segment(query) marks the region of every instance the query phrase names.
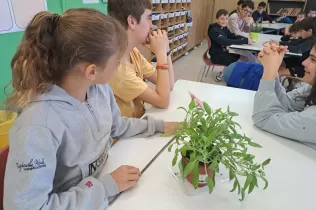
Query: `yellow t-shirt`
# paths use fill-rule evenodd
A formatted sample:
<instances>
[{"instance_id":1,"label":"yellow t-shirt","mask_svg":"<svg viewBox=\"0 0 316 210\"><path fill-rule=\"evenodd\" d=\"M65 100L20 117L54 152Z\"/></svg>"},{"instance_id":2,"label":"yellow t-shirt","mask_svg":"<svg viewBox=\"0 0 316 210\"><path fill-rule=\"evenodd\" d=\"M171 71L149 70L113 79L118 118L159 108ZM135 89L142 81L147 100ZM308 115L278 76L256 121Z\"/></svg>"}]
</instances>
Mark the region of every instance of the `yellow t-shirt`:
<instances>
[{"instance_id":1,"label":"yellow t-shirt","mask_svg":"<svg viewBox=\"0 0 316 210\"><path fill-rule=\"evenodd\" d=\"M130 54L131 60L131 64L121 64L118 69L118 71L114 78L109 82L115 96L116 101L119 107L121 112L121 116L137 118L140 118L145 112L144 104L141 100L137 98L140 95L148 88L148 84L143 81L145 79L151 76L155 73L155 69L141 54L135 47Z\"/></svg>"}]
</instances>

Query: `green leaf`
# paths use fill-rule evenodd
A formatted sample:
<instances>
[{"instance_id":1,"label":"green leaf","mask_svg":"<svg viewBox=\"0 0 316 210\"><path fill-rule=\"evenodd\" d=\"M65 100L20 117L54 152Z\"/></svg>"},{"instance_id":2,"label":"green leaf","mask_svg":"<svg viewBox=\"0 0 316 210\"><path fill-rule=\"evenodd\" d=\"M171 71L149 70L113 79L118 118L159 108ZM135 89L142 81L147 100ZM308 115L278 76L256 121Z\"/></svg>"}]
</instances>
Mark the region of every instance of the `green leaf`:
<instances>
[{"instance_id":1,"label":"green leaf","mask_svg":"<svg viewBox=\"0 0 316 210\"><path fill-rule=\"evenodd\" d=\"M255 171L261 167L261 165L254 165L252 168L253 171Z\"/></svg>"},{"instance_id":2,"label":"green leaf","mask_svg":"<svg viewBox=\"0 0 316 210\"><path fill-rule=\"evenodd\" d=\"M238 116L240 114L233 112L228 112L228 115L232 117Z\"/></svg>"},{"instance_id":3,"label":"green leaf","mask_svg":"<svg viewBox=\"0 0 316 210\"><path fill-rule=\"evenodd\" d=\"M174 144L171 144L168 148L168 152L171 152L172 148Z\"/></svg>"},{"instance_id":4,"label":"green leaf","mask_svg":"<svg viewBox=\"0 0 316 210\"><path fill-rule=\"evenodd\" d=\"M184 107L180 107L176 109L181 110L183 110L187 113L188 112L187 109L184 108Z\"/></svg>"},{"instance_id":5,"label":"green leaf","mask_svg":"<svg viewBox=\"0 0 316 210\"><path fill-rule=\"evenodd\" d=\"M218 166L218 159L216 156L212 161L212 162L208 168L213 170L217 170L216 169Z\"/></svg>"},{"instance_id":6,"label":"green leaf","mask_svg":"<svg viewBox=\"0 0 316 210\"><path fill-rule=\"evenodd\" d=\"M165 134L161 134L160 137L171 137L173 135L169 133L163 133Z\"/></svg>"},{"instance_id":7,"label":"green leaf","mask_svg":"<svg viewBox=\"0 0 316 210\"><path fill-rule=\"evenodd\" d=\"M192 98L190 105L189 103L189 108L190 110L194 109L196 105L194 100Z\"/></svg>"},{"instance_id":8,"label":"green leaf","mask_svg":"<svg viewBox=\"0 0 316 210\"><path fill-rule=\"evenodd\" d=\"M264 166L268 165L270 163L271 159L270 158L266 160L262 163L262 167L264 170Z\"/></svg>"},{"instance_id":9,"label":"green leaf","mask_svg":"<svg viewBox=\"0 0 316 210\"><path fill-rule=\"evenodd\" d=\"M229 192L234 192L236 189L238 184L238 180L236 178L234 182L233 189Z\"/></svg>"},{"instance_id":10,"label":"green leaf","mask_svg":"<svg viewBox=\"0 0 316 210\"><path fill-rule=\"evenodd\" d=\"M211 132L209 136L208 135L207 140L206 147L209 147L212 143L215 137L216 133L216 131L212 131L214 132ZM213 148L215 148L214 146Z\"/></svg>"},{"instance_id":11,"label":"green leaf","mask_svg":"<svg viewBox=\"0 0 316 210\"><path fill-rule=\"evenodd\" d=\"M182 160L180 161L179 161L178 165L181 175L185 174L184 173L183 160Z\"/></svg>"},{"instance_id":12,"label":"green leaf","mask_svg":"<svg viewBox=\"0 0 316 210\"><path fill-rule=\"evenodd\" d=\"M211 115L212 113L211 107L205 102L203 102L203 105L205 110L207 114Z\"/></svg>"},{"instance_id":13,"label":"green leaf","mask_svg":"<svg viewBox=\"0 0 316 210\"><path fill-rule=\"evenodd\" d=\"M249 188L248 193L249 194L253 191L255 186L256 186L257 182L257 180L255 176L254 177L251 183L250 184Z\"/></svg>"},{"instance_id":14,"label":"green leaf","mask_svg":"<svg viewBox=\"0 0 316 210\"><path fill-rule=\"evenodd\" d=\"M185 145L186 146L183 146L180 150L182 155L185 156L186 156L187 151L189 150L193 150L193 147Z\"/></svg>"},{"instance_id":15,"label":"green leaf","mask_svg":"<svg viewBox=\"0 0 316 210\"><path fill-rule=\"evenodd\" d=\"M242 199L241 197L240 201L243 201L245 197L245 189L243 188L241 188L241 193Z\"/></svg>"},{"instance_id":16,"label":"green leaf","mask_svg":"<svg viewBox=\"0 0 316 210\"><path fill-rule=\"evenodd\" d=\"M254 142L249 142L249 145L253 147L262 148L262 146Z\"/></svg>"},{"instance_id":17,"label":"green leaf","mask_svg":"<svg viewBox=\"0 0 316 210\"><path fill-rule=\"evenodd\" d=\"M234 124L240 128L241 128L241 125L239 123L232 121L233 123Z\"/></svg>"},{"instance_id":18,"label":"green leaf","mask_svg":"<svg viewBox=\"0 0 316 210\"><path fill-rule=\"evenodd\" d=\"M172 162L172 166L175 166L177 162L178 158L178 155L175 155Z\"/></svg>"},{"instance_id":19,"label":"green leaf","mask_svg":"<svg viewBox=\"0 0 316 210\"><path fill-rule=\"evenodd\" d=\"M263 190L267 189L268 185L268 182L266 178L262 176L261 175L261 179L265 182L265 185L263 189L265 189Z\"/></svg>"},{"instance_id":20,"label":"green leaf","mask_svg":"<svg viewBox=\"0 0 316 210\"><path fill-rule=\"evenodd\" d=\"M209 194L210 193L213 191L214 185L214 181L209 177L207 177L206 180L209 190Z\"/></svg>"},{"instance_id":21,"label":"green leaf","mask_svg":"<svg viewBox=\"0 0 316 210\"><path fill-rule=\"evenodd\" d=\"M247 177L246 182L245 180L244 188L242 189L246 190L252 181L253 179L253 175L251 174L250 173Z\"/></svg>"},{"instance_id":22,"label":"green leaf","mask_svg":"<svg viewBox=\"0 0 316 210\"><path fill-rule=\"evenodd\" d=\"M184 175L186 178L188 174L191 173L194 167L194 165L196 161L192 161L194 162L189 162L185 167L184 171Z\"/></svg>"},{"instance_id":23,"label":"green leaf","mask_svg":"<svg viewBox=\"0 0 316 210\"><path fill-rule=\"evenodd\" d=\"M197 189L199 181L199 164L197 160L194 165L193 174L193 185L195 189Z\"/></svg>"},{"instance_id":24,"label":"green leaf","mask_svg":"<svg viewBox=\"0 0 316 210\"><path fill-rule=\"evenodd\" d=\"M233 171L231 166L229 169L229 179L230 181L234 179L235 176Z\"/></svg>"}]
</instances>

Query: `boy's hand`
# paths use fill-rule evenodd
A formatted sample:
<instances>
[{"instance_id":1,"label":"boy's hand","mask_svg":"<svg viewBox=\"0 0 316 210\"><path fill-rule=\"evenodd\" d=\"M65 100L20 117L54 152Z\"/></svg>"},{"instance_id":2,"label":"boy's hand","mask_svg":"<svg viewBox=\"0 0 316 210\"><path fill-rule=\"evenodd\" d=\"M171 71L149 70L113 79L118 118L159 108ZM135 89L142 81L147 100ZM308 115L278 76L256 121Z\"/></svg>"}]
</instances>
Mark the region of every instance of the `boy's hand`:
<instances>
[{"instance_id":1,"label":"boy's hand","mask_svg":"<svg viewBox=\"0 0 316 210\"><path fill-rule=\"evenodd\" d=\"M151 35L149 35L150 44L150 48L153 53L157 56L157 58L162 55L164 56L168 53L169 49L169 42L167 34L167 32L163 30L158 29L157 31L153 31Z\"/></svg>"},{"instance_id":2,"label":"boy's hand","mask_svg":"<svg viewBox=\"0 0 316 210\"><path fill-rule=\"evenodd\" d=\"M164 125L164 133L169 134L174 134L175 130L178 129L176 130L181 130L182 128L182 124L177 122L165 122Z\"/></svg>"},{"instance_id":3,"label":"boy's hand","mask_svg":"<svg viewBox=\"0 0 316 210\"><path fill-rule=\"evenodd\" d=\"M250 39L248 39L248 45L252 45L256 44L256 42Z\"/></svg>"},{"instance_id":4,"label":"boy's hand","mask_svg":"<svg viewBox=\"0 0 316 210\"><path fill-rule=\"evenodd\" d=\"M135 186L140 177L140 171L139 169L132 166L121 166L113 172L111 174L112 177L116 183L118 187L120 192L124 191L130 188Z\"/></svg>"}]
</instances>

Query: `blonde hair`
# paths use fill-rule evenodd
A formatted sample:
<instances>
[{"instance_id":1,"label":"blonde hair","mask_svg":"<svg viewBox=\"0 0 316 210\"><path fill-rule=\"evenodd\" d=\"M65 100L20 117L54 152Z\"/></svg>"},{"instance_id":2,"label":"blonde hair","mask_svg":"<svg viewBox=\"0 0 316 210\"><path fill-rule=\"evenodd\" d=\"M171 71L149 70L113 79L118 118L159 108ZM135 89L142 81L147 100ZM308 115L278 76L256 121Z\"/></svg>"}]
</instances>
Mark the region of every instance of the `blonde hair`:
<instances>
[{"instance_id":1,"label":"blonde hair","mask_svg":"<svg viewBox=\"0 0 316 210\"><path fill-rule=\"evenodd\" d=\"M125 52L127 45L127 36L126 32L119 22L112 18L92 9L69 9L61 16L57 14L48 12L41 12L36 15L27 27L22 41L18 49L11 62L12 74L12 80L7 86L13 85L13 90L7 99L5 104L7 108L14 109L21 109L39 95L47 91L50 86L60 81L66 73L70 71L77 64L81 62L93 63L100 66L105 66L111 56L116 55L120 56Z\"/></svg>"}]
</instances>

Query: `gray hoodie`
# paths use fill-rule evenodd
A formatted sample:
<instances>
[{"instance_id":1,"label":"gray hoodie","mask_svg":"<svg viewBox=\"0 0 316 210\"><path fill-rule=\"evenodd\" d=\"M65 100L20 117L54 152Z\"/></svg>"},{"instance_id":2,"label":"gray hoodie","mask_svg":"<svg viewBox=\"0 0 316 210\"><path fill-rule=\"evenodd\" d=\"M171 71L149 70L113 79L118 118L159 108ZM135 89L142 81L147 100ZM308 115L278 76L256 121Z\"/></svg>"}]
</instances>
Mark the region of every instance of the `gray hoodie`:
<instances>
[{"instance_id":1,"label":"gray hoodie","mask_svg":"<svg viewBox=\"0 0 316 210\"><path fill-rule=\"evenodd\" d=\"M287 93L280 83L278 77L276 81L270 80L261 80L259 88L256 94L254 102L253 119L255 125L264 130L280 136L299 141L315 149L316 149L316 106L305 106L305 99L311 92L311 86L307 84L297 89Z\"/></svg>"},{"instance_id":2,"label":"gray hoodie","mask_svg":"<svg viewBox=\"0 0 316 210\"><path fill-rule=\"evenodd\" d=\"M121 138L134 136L140 134L144 137L152 135L157 131L163 133L163 121L157 121L151 118L142 119L133 119L121 118L120 113L109 85L94 85L87 91L88 100L82 103L69 95L62 89L56 86L23 109L10 132L9 137L10 150L6 168L4 192L4 210L36 210L40 209L51 210L103 210L107 208L109 198L120 192L110 173L100 178L95 178L106 163L111 143L111 138Z\"/></svg>"}]
</instances>

